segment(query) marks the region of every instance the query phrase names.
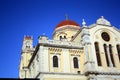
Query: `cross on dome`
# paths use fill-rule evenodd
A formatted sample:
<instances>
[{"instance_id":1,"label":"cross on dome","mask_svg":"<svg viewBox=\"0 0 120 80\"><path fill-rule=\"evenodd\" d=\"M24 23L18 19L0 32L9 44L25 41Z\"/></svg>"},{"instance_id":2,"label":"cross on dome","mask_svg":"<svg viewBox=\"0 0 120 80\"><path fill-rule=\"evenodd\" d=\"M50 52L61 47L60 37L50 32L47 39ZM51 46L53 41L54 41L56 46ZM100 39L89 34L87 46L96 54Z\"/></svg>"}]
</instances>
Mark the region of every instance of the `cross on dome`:
<instances>
[{"instance_id":1,"label":"cross on dome","mask_svg":"<svg viewBox=\"0 0 120 80\"><path fill-rule=\"evenodd\" d=\"M69 15L65 14L66 20L68 20L68 16Z\"/></svg>"}]
</instances>

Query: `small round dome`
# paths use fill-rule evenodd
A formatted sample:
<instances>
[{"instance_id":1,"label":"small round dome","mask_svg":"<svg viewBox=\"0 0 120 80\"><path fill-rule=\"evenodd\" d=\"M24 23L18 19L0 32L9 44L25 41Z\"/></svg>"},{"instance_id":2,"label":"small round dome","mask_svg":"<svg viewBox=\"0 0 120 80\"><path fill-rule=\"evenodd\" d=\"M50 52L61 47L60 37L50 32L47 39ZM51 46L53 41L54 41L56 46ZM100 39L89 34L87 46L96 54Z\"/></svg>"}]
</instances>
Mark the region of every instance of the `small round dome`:
<instances>
[{"instance_id":1,"label":"small round dome","mask_svg":"<svg viewBox=\"0 0 120 80\"><path fill-rule=\"evenodd\" d=\"M71 25L75 27L80 28L79 24L71 20L65 20L61 22L56 26L56 28L54 29L60 28L67 25Z\"/></svg>"},{"instance_id":2,"label":"small round dome","mask_svg":"<svg viewBox=\"0 0 120 80\"><path fill-rule=\"evenodd\" d=\"M102 16L100 16L102 17L98 19L96 23L98 24L111 26L111 23Z\"/></svg>"}]
</instances>

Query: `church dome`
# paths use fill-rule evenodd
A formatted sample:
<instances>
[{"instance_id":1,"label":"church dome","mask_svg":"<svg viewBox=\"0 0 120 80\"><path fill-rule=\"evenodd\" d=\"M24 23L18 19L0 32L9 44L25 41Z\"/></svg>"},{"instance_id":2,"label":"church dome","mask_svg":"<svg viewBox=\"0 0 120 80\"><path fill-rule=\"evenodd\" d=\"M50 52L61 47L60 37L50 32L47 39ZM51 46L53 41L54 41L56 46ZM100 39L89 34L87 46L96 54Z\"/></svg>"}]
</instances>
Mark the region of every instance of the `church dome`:
<instances>
[{"instance_id":1,"label":"church dome","mask_svg":"<svg viewBox=\"0 0 120 80\"><path fill-rule=\"evenodd\" d=\"M71 20L64 20L62 21L57 25L55 29L61 28L67 26L65 25L70 25L77 28L80 28L79 24Z\"/></svg>"}]
</instances>

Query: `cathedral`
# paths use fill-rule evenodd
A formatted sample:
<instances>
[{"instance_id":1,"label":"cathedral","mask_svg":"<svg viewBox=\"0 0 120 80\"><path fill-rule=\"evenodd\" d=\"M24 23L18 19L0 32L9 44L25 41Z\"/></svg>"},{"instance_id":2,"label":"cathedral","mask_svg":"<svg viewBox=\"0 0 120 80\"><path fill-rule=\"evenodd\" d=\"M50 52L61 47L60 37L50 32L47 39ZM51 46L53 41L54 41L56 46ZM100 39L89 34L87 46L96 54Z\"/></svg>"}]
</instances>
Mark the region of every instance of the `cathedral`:
<instances>
[{"instance_id":1,"label":"cathedral","mask_svg":"<svg viewBox=\"0 0 120 80\"><path fill-rule=\"evenodd\" d=\"M37 45L33 48L33 38L30 36L25 36L23 40L23 42L20 59L19 72L19 77L20 79L27 78L33 78L41 80L120 80L120 30L115 27L106 19L102 16L101 17L97 19L95 23L88 26L87 26L85 21L83 19L82 26L79 25L79 24L72 20L66 19L57 24L53 32L52 39L50 39L45 35L39 36Z\"/></svg>"}]
</instances>

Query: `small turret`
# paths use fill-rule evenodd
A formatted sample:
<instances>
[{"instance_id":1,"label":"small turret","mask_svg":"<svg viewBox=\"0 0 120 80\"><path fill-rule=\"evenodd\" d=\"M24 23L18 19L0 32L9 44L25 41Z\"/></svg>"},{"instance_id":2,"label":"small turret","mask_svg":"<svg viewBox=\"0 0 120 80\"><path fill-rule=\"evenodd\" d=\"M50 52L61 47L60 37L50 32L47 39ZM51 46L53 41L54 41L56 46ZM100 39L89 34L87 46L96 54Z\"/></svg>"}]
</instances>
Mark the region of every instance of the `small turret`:
<instances>
[{"instance_id":1,"label":"small turret","mask_svg":"<svg viewBox=\"0 0 120 80\"><path fill-rule=\"evenodd\" d=\"M86 24L85 20L83 18L82 27L87 27Z\"/></svg>"},{"instance_id":2,"label":"small turret","mask_svg":"<svg viewBox=\"0 0 120 80\"><path fill-rule=\"evenodd\" d=\"M34 51L33 44L33 38L30 36L24 36L23 42L22 51L20 63L20 67L19 71L20 69L19 73L19 77L22 78L27 78L28 76L29 71L28 70L28 65Z\"/></svg>"},{"instance_id":3,"label":"small turret","mask_svg":"<svg viewBox=\"0 0 120 80\"><path fill-rule=\"evenodd\" d=\"M38 37L38 43L42 42L46 42L48 39L48 38L45 34L44 32L43 35L42 35Z\"/></svg>"},{"instance_id":4,"label":"small turret","mask_svg":"<svg viewBox=\"0 0 120 80\"><path fill-rule=\"evenodd\" d=\"M33 47L33 38L30 36L25 36L23 42L22 50L24 51L31 50Z\"/></svg>"}]
</instances>

